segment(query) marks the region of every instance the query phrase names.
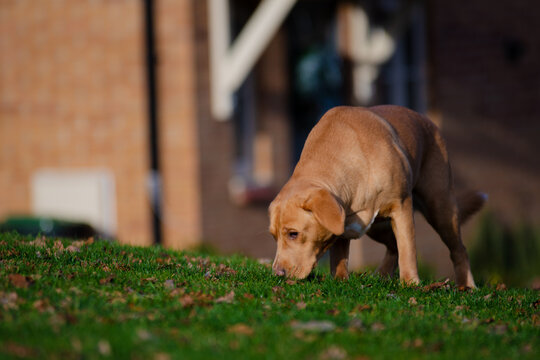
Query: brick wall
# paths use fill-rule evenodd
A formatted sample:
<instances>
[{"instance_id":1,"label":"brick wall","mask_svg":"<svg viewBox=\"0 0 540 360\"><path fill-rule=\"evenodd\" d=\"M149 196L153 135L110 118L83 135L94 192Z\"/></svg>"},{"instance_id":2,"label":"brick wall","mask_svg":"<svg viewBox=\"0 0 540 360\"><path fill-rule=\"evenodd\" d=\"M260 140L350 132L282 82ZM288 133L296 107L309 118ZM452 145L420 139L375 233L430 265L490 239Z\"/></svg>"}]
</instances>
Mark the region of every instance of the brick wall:
<instances>
[{"instance_id":1,"label":"brick wall","mask_svg":"<svg viewBox=\"0 0 540 360\"><path fill-rule=\"evenodd\" d=\"M540 81L540 45L538 38L540 27L537 16L540 11L540 3L534 0L520 1L492 1L483 0L469 2L435 1L429 12L430 43L432 67L431 71L433 103L442 116L442 127L449 149L458 182L481 189L491 195L487 207L509 222L525 220L537 222L540 217L540 163L537 138L540 133Z\"/></svg>"},{"instance_id":2,"label":"brick wall","mask_svg":"<svg viewBox=\"0 0 540 360\"><path fill-rule=\"evenodd\" d=\"M163 220L164 244L176 248L185 248L198 244L202 237L201 188L199 170L200 155L198 126L196 110L196 90L194 17L193 0L161 0L156 3L156 25L158 76L159 133L161 170L163 181Z\"/></svg>"},{"instance_id":3,"label":"brick wall","mask_svg":"<svg viewBox=\"0 0 540 360\"><path fill-rule=\"evenodd\" d=\"M118 237L123 242L133 244L150 244L149 202L146 191L146 177L149 166L148 151L143 47L141 2L129 0L104 1L45 1L23 0L16 1L0 0L0 111L0 218L13 213L27 213L31 212L30 180L34 171L41 168L68 169L98 168L112 170L116 182Z\"/></svg>"}]
</instances>

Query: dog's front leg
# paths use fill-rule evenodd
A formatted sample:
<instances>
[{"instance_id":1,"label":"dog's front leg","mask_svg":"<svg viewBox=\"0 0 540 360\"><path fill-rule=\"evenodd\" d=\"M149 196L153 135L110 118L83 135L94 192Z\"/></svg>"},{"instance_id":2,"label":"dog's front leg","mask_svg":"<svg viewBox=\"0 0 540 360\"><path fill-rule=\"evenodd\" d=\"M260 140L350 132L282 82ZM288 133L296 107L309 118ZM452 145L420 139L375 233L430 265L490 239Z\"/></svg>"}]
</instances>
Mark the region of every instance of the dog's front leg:
<instances>
[{"instance_id":1,"label":"dog's front leg","mask_svg":"<svg viewBox=\"0 0 540 360\"><path fill-rule=\"evenodd\" d=\"M413 213L412 197L407 197L398 205L396 205L391 214L391 224L396 238L398 251L398 260L400 275L400 279L406 283L413 284L418 284L419 280L417 267L416 248L415 233Z\"/></svg>"},{"instance_id":2,"label":"dog's front leg","mask_svg":"<svg viewBox=\"0 0 540 360\"><path fill-rule=\"evenodd\" d=\"M335 242L330 249L330 262L331 272L333 276L337 279L348 279L348 265L349 249L350 239L338 238Z\"/></svg>"}]
</instances>

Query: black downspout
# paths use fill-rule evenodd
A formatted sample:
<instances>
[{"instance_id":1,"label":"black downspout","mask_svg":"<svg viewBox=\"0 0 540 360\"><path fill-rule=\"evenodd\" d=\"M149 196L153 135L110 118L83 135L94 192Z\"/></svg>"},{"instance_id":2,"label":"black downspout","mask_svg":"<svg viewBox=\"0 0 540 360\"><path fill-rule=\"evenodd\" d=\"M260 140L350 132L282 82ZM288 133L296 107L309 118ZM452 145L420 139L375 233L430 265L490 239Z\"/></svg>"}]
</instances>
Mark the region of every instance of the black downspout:
<instances>
[{"instance_id":1,"label":"black downspout","mask_svg":"<svg viewBox=\"0 0 540 360\"><path fill-rule=\"evenodd\" d=\"M156 65L157 65L155 39L154 4L154 0L143 0L144 7L146 70L146 79L148 106L149 141L150 163L150 172L148 180L149 191L151 200L154 244L162 244L161 213L161 180L159 170L158 131L158 117L157 88Z\"/></svg>"}]
</instances>

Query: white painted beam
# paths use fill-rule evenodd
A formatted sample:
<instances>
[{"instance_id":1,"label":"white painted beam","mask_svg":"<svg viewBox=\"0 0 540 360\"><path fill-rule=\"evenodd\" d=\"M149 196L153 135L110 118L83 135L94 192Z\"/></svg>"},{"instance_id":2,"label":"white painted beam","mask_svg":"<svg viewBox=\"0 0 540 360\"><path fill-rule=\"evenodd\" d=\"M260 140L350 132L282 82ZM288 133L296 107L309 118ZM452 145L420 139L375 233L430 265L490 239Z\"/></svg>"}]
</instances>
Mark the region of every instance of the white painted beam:
<instances>
[{"instance_id":1,"label":"white painted beam","mask_svg":"<svg viewBox=\"0 0 540 360\"><path fill-rule=\"evenodd\" d=\"M217 120L227 120L231 115L233 110L232 95L241 85L283 22L297 0L263 0L259 5L232 45L229 47L229 18L228 0L209 0L210 53L212 113Z\"/></svg>"}]
</instances>

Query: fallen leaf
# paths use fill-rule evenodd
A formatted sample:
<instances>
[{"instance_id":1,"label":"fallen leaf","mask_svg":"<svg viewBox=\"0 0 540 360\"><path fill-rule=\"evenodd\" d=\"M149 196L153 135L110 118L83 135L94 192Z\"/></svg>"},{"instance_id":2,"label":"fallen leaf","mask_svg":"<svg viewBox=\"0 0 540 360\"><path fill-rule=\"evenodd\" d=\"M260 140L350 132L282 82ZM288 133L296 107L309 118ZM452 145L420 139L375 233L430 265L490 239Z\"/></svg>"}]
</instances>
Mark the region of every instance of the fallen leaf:
<instances>
[{"instance_id":1,"label":"fallen leaf","mask_svg":"<svg viewBox=\"0 0 540 360\"><path fill-rule=\"evenodd\" d=\"M497 283L496 290L499 291L503 291L507 289L506 285L503 283L499 283L498 285Z\"/></svg>"},{"instance_id":2,"label":"fallen leaf","mask_svg":"<svg viewBox=\"0 0 540 360\"><path fill-rule=\"evenodd\" d=\"M341 312L337 309L329 309L326 313L329 315L335 316L339 314Z\"/></svg>"},{"instance_id":3,"label":"fallen leaf","mask_svg":"<svg viewBox=\"0 0 540 360\"><path fill-rule=\"evenodd\" d=\"M46 242L46 238L43 236L39 237L36 237L36 239L28 243L28 245L34 246L37 247L45 247L47 246Z\"/></svg>"},{"instance_id":4,"label":"fallen leaf","mask_svg":"<svg viewBox=\"0 0 540 360\"><path fill-rule=\"evenodd\" d=\"M279 286L274 286L272 289L273 292L277 294L278 293L282 292L283 291L283 287Z\"/></svg>"},{"instance_id":5,"label":"fallen leaf","mask_svg":"<svg viewBox=\"0 0 540 360\"><path fill-rule=\"evenodd\" d=\"M33 349L11 342L9 342L4 344L4 348L6 352L20 358L32 358L36 356L35 352Z\"/></svg>"},{"instance_id":6,"label":"fallen leaf","mask_svg":"<svg viewBox=\"0 0 540 360\"><path fill-rule=\"evenodd\" d=\"M254 299L254 295L253 295L249 293L246 293L242 296L246 299L250 299L248 300Z\"/></svg>"},{"instance_id":7,"label":"fallen leaf","mask_svg":"<svg viewBox=\"0 0 540 360\"><path fill-rule=\"evenodd\" d=\"M412 305L417 305L417 301L415 297L410 297L408 301L409 304Z\"/></svg>"},{"instance_id":8,"label":"fallen leaf","mask_svg":"<svg viewBox=\"0 0 540 360\"><path fill-rule=\"evenodd\" d=\"M169 279L164 282L164 287L167 289L171 290L175 288L175 284L173 280Z\"/></svg>"},{"instance_id":9,"label":"fallen leaf","mask_svg":"<svg viewBox=\"0 0 540 360\"><path fill-rule=\"evenodd\" d=\"M154 356L154 360L170 360L171 358L171 356L169 354L160 352L161 353L156 353Z\"/></svg>"},{"instance_id":10,"label":"fallen leaf","mask_svg":"<svg viewBox=\"0 0 540 360\"><path fill-rule=\"evenodd\" d=\"M423 341L421 338L417 338L413 340L408 340L404 341L403 346L403 347L408 348L419 348L423 346Z\"/></svg>"},{"instance_id":11,"label":"fallen leaf","mask_svg":"<svg viewBox=\"0 0 540 360\"><path fill-rule=\"evenodd\" d=\"M294 321L291 323L291 327L296 330L310 331L317 332L328 332L334 330L336 327L334 323L326 320L319 321L315 320L304 322Z\"/></svg>"},{"instance_id":12,"label":"fallen leaf","mask_svg":"<svg viewBox=\"0 0 540 360\"><path fill-rule=\"evenodd\" d=\"M180 298L179 297L179 301L183 307L188 307L193 305L194 303L194 302L193 298L189 295L185 295Z\"/></svg>"},{"instance_id":13,"label":"fallen leaf","mask_svg":"<svg viewBox=\"0 0 540 360\"><path fill-rule=\"evenodd\" d=\"M483 299L487 301L488 300L492 297L492 294L488 294L484 296L483 295Z\"/></svg>"},{"instance_id":14,"label":"fallen leaf","mask_svg":"<svg viewBox=\"0 0 540 360\"><path fill-rule=\"evenodd\" d=\"M111 348L110 343L106 340L100 340L98 343L98 350L101 355L105 356L109 356L111 353Z\"/></svg>"},{"instance_id":15,"label":"fallen leaf","mask_svg":"<svg viewBox=\"0 0 540 360\"><path fill-rule=\"evenodd\" d=\"M75 246L75 245L72 244L68 246L64 249L67 251L71 253L79 252L81 251L80 247Z\"/></svg>"},{"instance_id":16,"label":"fallen leaf","mask_svg":"<svg viewBox=\"0 0 540 360\"><path fill-rule=\"evenodd\" d=\"M286 284L291 285L295 285L297 282L295 280L289 279L287 281L286 279Z\"/></svg>"},{"instance_id":17,"label":"fallen leaf","mask_svg":"<svg viewBox=\"0 0 540 360\"><path fill-rule=\"evenodd\" d=\"M27 288L29 284L28 280L27 280L26 276L19 274L11 274L7 276L12 285L18 288Z\"/></svg>"},{"instance_id":18,"label":"fallen leaf","mask_svg":"<svg viewBox=\"0 0 540 360\"><path fill-rule=\"evenodd\" d=\"M151 338L151 334L148 330L144 329L138 329L137 332L137 336L140 340L145 341L149 340Z\"/></svg>"},{"instance_id":19,"label":"fallen leaf","mask_svg":"<svg viewBox=\"0 0 540 360\"><path fill-rule=\"evenodd\" d=\"M257 262L262 265L266 267L271 267L272 261L271 259L267 258L259 258L258 260L257 258Z\"/></svg>"},{"instance_id":20,"label":"fallen leaf","mask_svg":"<svg viewBox=\"0 0 540 360\"><path fill-rule=\"evenodd\" d=\"M81 295L83 292L79 289L75 287L72 287L68 290L71 292L75 294L76 295Z\"/></svg>"},{"instance_id":21,"label":"fallen leaf","mask_svg":"<svg viewBox=\"0 0 540 360\"><path fill-rule=\"evenodd\" d=\"M168 294L172 297L178 296L180 295L184 295L186 290L184 289L186 288L175 288Z\"/></svg>"},{"instance_id":22,"label":"fallen leaf","mask_svg":"<svg viewBox=\"0 0 540 360\"><path fill-rule=\"evenodd\" d=\"M237 271L228 266L224 264L219 264L216 270L215 275L218 277L220 277L224 275L236 275L237 273Z\"/></svg>"},{"instance_id":23,"label":"fallen leaf","mask_svg":"<svg viewBox=\"0 0 540 360\"><path fill-rule=\"evenodd\" d=\"M110 275L105 278L103 278L99 280L99 284L102 285L107 284L113 282L113 281L115 277L114 275Z\"/></svg>"},{"instance_id":24,"label":"fallen leaf","mask_svg":"<svg viewBox=\"0 0 540 360\"><path fill-rule=\"evenodd\" d=\"M297 309L302 310L306 308L307 306L307 304L305 302L301 301L297 303L296 304Z\"/></svg>"},{"instance_id":25,"label":"fallen leaf","mask_svg":"<svg viewBox=\"0 0 540 360\"><path fill-rule=\"evenodd\" d=\"M335 346L331 346L320 355L320 359L323 360L338 360L345 359L347 356L347 352L343 349L339 347Z\"/></svg>"},{"instance_id":26,"label":"fallen leaf","mask_svg":"<svg viewBox=\"0 0 540 360\"><path fill-rule=\"evenodd\" d=\"M349 329L352 330L364 330L364 328L365 328L362 320L358 318L353 318L349 323Z\"/></svg>"},{"instance_id":27,"label":"fallen leaf","mask_svg":"<svg viewBox=\"0 0 540 360\"><path fill-rule=\"evenodd\" d=\"M53 245L53 249L57 255L60 253L62 253L64 251L64 247L61 241L60 240L56 240Z\"/></svg>"},{"instance_id":28,"label":"fallen leaf","mask_svg":"<svg viewBox=\"0 0 540 360\"><path fill-rule=\"evenodd\" d=\"M40 312L50 312L50 313L54 312L54 309L50 304L48 300L49 299L38 299L33 303L33 307Z\"/></svg>"},{"instance_id":29,"label":"fallen leaf","mask_svg":"<svg viewBox=\"0 0 540 360\"><path fill-rule=\"evenodd\" d=\"M303 341L310 342L316 341L315 340L317 339L317 335L312 333L306 334L305 332L301 331L297 330L299 331L295 331L293 335L296 336L294 337Z\"/></svg>"},{"instance_id":30,"label":"fallen leaf","mask_svg":"<svg viewBox=\"0 0 540 360\"><path fill-rule=\"evenodd\" d=\"M447 279L441 282L437 282L424 286L423 289L425 291L430 291L438 289L449 289L450 286L449 281L451 280Z\"/></svg>"},{"instance_id":31,"label":"fallen leaf","mask_svg":"<svg viewBox=\"0 0 540 360\"><path fill-rule=\"evenodd\" d=\"M353 310L353 312L359 312L366 311L371 309L371 306L366 304L356 306Z\"/></svg>"},{"instance_id":32,"label":"fallen leaf","mask_svg":"<svg viewBox=\"0 0 540 360\"><path fill-rule=\"evenodd\" d=\"M215 302L218 303L231 303L234 301L235 295L234 291L232 291L227 294L223 296L216 299Z\"/></svg>"},{"instance_id":33,"label":"fallen leaf","mask_svg":"<svg viewBox=\"0 0 540 360\"><path fill-rule=\"evenodd\" d=\"M504 324L498 324L494 326L493 325L492 332L498 335L501 335L507 332L508 329L508 325Z\"/></svg>"},{"instance_id":34,"label":"fallen leaf","mask_svg":"<svg viewBox=\"0 0 540 360\"><path fill-rule=\"evenodd\" d=\"M376 322L371 325L371 330L374 331L380 331L385 329L385 325L379 322Z\"/></svg>"},{"instance_id":35,"label":"fallen leaf","mask_svg":"<svg viewBox=\"0 0 540 360\"><path fill-rule=\"evenodd\" d=\"M0 293L0 305L6 310L13 309L17 309L17 304L18 296L16 292L5 293L1 292Z\"/></svg>"},{"instance_id":36,"label":"fallen leaf","mask_svg":"<svg viewBox=\"0 0 540 360\"><path fill-rule=\"evenodd\" d=\"M226 332L250 336L253 335L254 331L251 327L247 325L242 323L238 323L229 327Z\"/></svg>"}]
</instances>

